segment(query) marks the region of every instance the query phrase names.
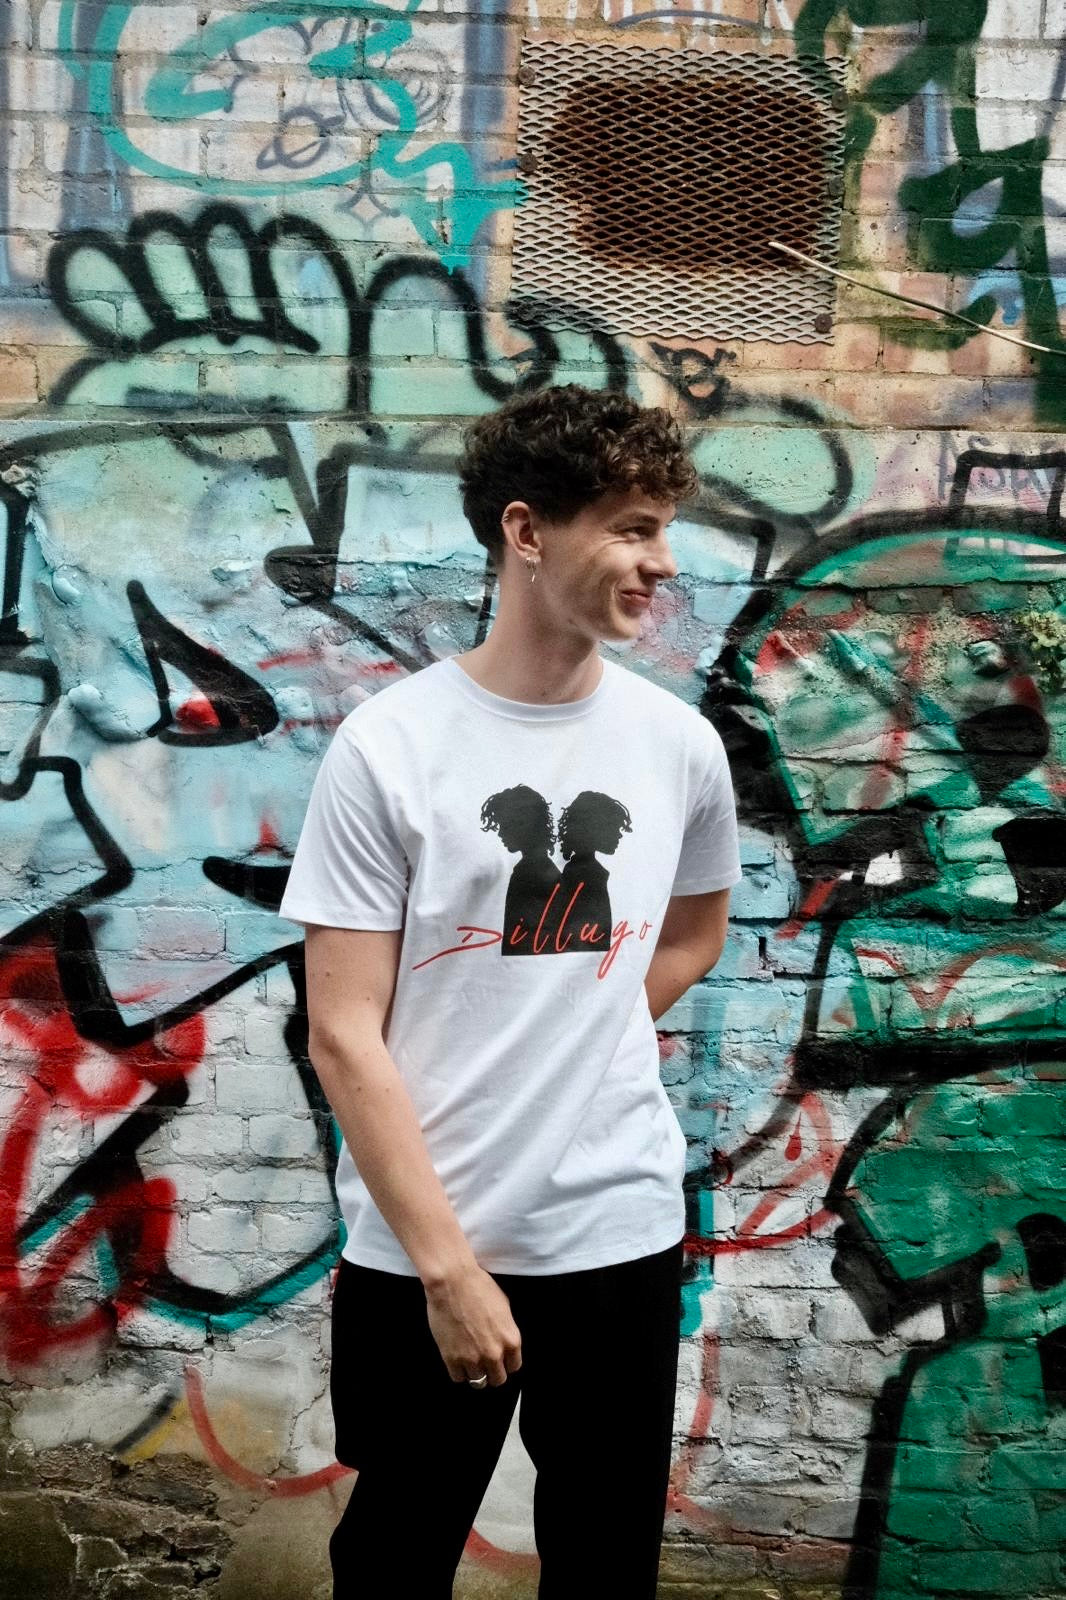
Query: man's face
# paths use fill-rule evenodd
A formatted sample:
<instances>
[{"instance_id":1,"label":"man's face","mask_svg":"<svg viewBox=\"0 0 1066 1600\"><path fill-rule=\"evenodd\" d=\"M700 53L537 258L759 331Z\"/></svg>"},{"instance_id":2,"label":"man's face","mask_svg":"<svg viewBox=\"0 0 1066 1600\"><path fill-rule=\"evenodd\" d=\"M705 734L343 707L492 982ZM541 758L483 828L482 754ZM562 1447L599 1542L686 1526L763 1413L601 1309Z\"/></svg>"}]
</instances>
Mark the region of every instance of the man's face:
<instances>
[{"instance_id":1,"label":"man's face","mask_svg":"<svg viewBox=\"0 0 1066 1600\"><path fill-rule=\"evenodd\" d=\"M609 491L568 522L550 525L545 533L545 559L538 565L537 580L542 603L550 606L560 632L587 640L621 642L635 639L651 611L657 584L675 577L678 569L665 533L677 510L672 503L656 501L639 489Z\"/></svg>"}]
</instances>

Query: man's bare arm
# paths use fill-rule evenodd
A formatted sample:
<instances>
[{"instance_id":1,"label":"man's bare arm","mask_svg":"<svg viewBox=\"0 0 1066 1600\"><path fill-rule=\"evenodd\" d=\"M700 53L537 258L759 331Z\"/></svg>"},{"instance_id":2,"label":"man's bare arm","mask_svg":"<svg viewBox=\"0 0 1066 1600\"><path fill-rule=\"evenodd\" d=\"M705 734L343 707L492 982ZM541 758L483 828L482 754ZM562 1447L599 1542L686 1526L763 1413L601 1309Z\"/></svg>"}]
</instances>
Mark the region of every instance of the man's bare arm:
<instances>
[{"instance_id":1,"label":"man's bare arm","mask_svg":"<svg viewBox=\"0 0 1066 1600\"><path fill-rule=\"evenodd\" d=\"M496 1386L520 1365L520 1338L505 1295L477 1263L431 1161L411 1099L383 1040L395 984L401 937L399 931L380 932L317 927L307 927L305 944L311 1059L358 1170L378 1208L410 1258L425 1286L431 1327L452 1378L460 1382L484 1372Z\"/></svg>"},{"instance_id":2,"label":"man's bare arm","mask_svg":"<svg viewBox=\"0 0 1066 1600\"><path fill-rule=\"evenodd\" d=\"M704 976L719 960L726 937L730 890L726 888L703 894L675 896L670 900L645 982L652 1019L658 1020L692 984Z\"/></svg>"}]
</instances>

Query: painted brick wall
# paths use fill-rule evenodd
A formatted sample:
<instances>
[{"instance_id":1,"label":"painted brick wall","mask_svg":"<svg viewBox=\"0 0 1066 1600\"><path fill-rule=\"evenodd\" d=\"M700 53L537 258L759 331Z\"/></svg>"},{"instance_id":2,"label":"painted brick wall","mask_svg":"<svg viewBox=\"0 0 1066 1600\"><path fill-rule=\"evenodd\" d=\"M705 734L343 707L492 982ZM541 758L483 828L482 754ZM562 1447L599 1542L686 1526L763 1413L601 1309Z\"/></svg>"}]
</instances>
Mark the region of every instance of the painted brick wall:
<instances>
[{"instance_id":1,"label":"painted brick wall","mask_svg":"<svg viewBox=\"0 0 1066 1600\"><path fill-rule=\"evenodd\" d=\"M0 662L0 1039L0 1593L137 1600L196 1585L227 1600L325 1595L324 1543L348 1481L333 1461L325 1389L329 1272L338 1247L331 1122L306 1060L298 933L272 914L316 766L337 720L380 686L481 638L493 592L457 501L453 465L461 422L519 387L575 378L674 406L690 426L705 493L676 529L680 574L624 662L701 708L728 740L743 814L746 874L721 968L663 1019L661 1069L690 1143L688 1267L665 1592L864 1600L1063 1595L1066 1216L1062 1195L1066 827L1066 619L1064 483L1066 171L1062 0L735 0L679 6L582 0L290 5L14 0L0 9L0 487L6 546ZM540 293L512 247L522 199L539 181L522 120L544 83L521 65L524 38L688 59L754 77L795 59L833 101L845 142L840 180L825 183L837 263L871 288L841 282L809 337L742 337L727 308L676 332L678 296L706 294L716 252L749 237L766 186L791 183L790 111L701 143L663 83L632 118L632 160L556 162L560 248L584 252L571 299ZM533 1594L528 1462L510 1443L467 1552L465 1593ZM802 293L807 269L761 259L754 242L725 283L743 310ZM948 307L1044 348L1029 350L875 293L877 287ZM733 204L701 211L694 156L727 177L744 153ZM576 1442L585 1473L611 1475L589 1415ZM413 1539L426 1484L413 1438L408 1482ZM645 254L604 243L624 223Z\"/></svg>"}]
</instances>

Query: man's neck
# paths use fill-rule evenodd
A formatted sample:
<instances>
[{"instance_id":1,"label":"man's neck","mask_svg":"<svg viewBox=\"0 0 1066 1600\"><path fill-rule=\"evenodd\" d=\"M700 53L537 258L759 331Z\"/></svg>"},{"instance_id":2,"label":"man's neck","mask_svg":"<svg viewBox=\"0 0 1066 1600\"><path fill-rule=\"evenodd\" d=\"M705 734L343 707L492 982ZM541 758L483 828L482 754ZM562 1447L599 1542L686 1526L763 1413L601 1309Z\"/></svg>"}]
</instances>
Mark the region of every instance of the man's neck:
<instances>
[{"instance_id":1,"label":"man's neck","mask_svg":"<svg viewBox=\"0 0 1066 1600\"><path fill-rule=\"evenodd\" d=\"M586 698L595 691L603 674L603 664L595 641L564 638L556 635L549 639L536 636L525 626L508 627L506 617L498 617L488 637L480 646L454 658L463 670L483 688L506 699L533 704L561 704Z\"/></svg>"}]
</instances>

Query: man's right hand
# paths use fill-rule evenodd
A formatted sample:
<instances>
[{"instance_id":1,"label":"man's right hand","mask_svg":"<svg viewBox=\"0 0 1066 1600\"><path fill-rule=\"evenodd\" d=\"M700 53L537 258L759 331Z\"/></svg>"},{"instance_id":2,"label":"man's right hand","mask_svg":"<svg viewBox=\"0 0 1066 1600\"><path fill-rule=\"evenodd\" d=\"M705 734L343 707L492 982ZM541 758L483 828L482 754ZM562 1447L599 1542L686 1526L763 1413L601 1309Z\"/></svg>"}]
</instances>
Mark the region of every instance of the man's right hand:
<instances>
[{"instance_id":1,"label":"man's right hand","mask_svg":"<svg viewBox=\"0 0 1066 1600\"><path fill-rule=\"evenodd\" d=\"M490 1275L475 1264L457 1276L425 1287L429 1325L451 1378L455 1383L468 1382L484 1374L493 1388L503 1385L509 1375L521 1367L521 1334L512 1316L508 1299Z\"/></svg>"}]
</instances>

